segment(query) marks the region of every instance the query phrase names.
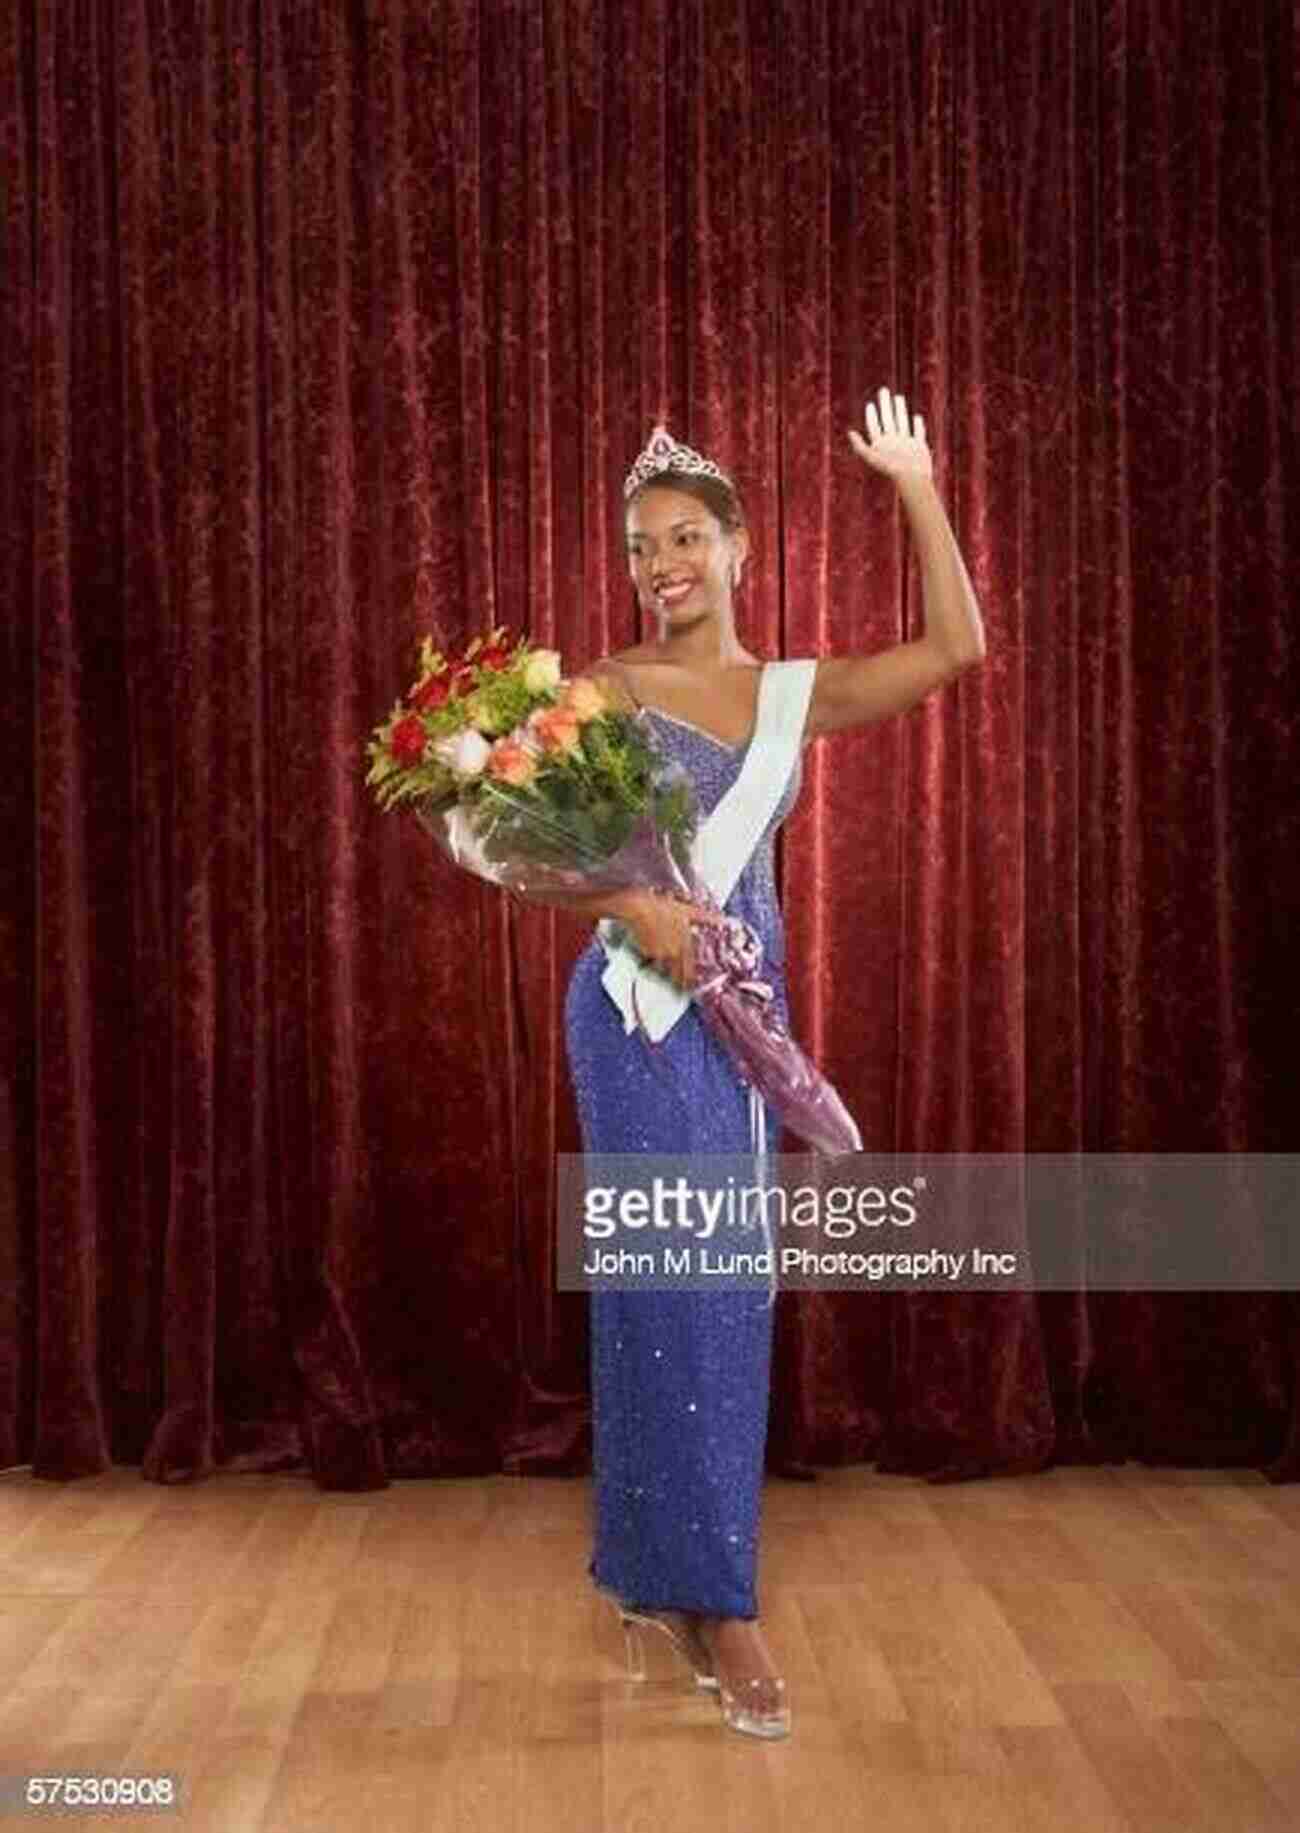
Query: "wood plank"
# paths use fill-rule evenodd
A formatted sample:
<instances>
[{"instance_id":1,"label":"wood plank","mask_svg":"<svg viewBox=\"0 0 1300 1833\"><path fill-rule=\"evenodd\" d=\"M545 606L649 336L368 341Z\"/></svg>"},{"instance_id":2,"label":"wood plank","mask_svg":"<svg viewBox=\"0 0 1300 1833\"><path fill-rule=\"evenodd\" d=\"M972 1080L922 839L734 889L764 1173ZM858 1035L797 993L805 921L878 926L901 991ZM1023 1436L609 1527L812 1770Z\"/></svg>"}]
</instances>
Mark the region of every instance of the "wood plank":
<instances>
[{"instance_id":1,"label":"wood plank","mask_svg":"<svg viewBox=\"0 0 1300 1833\"><path fill-rule=\"evenodd\" d=\"M386 1491L334 1496L298 1473L221 1475L175 1488L146 1484L129 1468L64 1487L8 1472L0 1488L0 1768L180 1770L189 1794L185 1825L234 1833L468 1833L596 1833L662 1824L675 1833L761 1833L793 1825L956 1833L995 1826L1023 1833L1174 1833L1280 1833L1300 1823L1300 1516L1295 1486L1268 1486L1253 1472L1061 1468L1022 1479L940 1486L859 1468L826 1472L815 1486L771 1484L765 1493L760 1588L765 1634L790 1686L795 1735L772 1745L736 1736L658 1638L645 1684L626 1681L615 1614L589 1583L590 1482L504 1478L395 1483Z\"/></svg>"}]
</instances>

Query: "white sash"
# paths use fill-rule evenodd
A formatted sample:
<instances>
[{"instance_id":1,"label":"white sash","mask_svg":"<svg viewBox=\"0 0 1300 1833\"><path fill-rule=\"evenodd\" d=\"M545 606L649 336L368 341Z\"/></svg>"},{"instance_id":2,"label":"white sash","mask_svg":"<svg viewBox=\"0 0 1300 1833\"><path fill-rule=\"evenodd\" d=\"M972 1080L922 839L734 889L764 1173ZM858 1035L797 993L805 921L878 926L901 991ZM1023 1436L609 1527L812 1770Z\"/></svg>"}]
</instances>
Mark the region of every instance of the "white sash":
<instances>
[{"instance_id":1,"label":"white sash","mask_svg":"<svg viewBox=\"0 0 1300 1833\"><path fill-rule=\"evenodd\" d=\"M691 854L695 869L723 909L785 791L800 748L817 662L811 659L764 663L760 677L755 731L738 777L697 831ZM635 950L619 938L622 930L615 919L604 918L596 925L608 957L601 983L623 1016L625 1033L637 1029L637 1009L649 1037L657 1043L667 1034L690 1003L691 995L656 968L641 961Z\"/></svg>"}]
</instances>

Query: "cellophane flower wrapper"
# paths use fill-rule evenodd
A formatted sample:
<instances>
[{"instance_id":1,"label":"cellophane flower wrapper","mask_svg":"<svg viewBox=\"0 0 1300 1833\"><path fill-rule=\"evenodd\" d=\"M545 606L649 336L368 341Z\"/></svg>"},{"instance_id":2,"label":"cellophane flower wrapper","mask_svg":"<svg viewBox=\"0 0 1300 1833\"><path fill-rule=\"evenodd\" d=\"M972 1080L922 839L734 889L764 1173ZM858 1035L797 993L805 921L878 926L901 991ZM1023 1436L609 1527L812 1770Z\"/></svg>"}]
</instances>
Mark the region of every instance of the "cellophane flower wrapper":
<instances>
[{"instance_id":1,"label":"cellophane flower wrapper","mask_svg":"<svg viewBox=\"0 0 1300 1833\"><path fill-rule=\"evenodd\" d=\"M718 911L718 904L691 861L700 816L692 780L681 765L658 750L650 723L641 710L613 705L593 714L588 710L565 748L546 749L522 722L509 736L517 765L526 750L528 781L504 781L490 766L441 794L410 794L383 749L384 731L371 749L390 806L404 799L443 854L455 865L526 900L546 904L558 896L634 888L653 890ZM786 1127L816 1151L832 1156L862 1150L859 1131L836 1091L795 1042L781 1021L772 984L761 977L763 945L751 925L721 911L721 924L692 923L697 982L690 992L703 1020L746 1082L753 1086ZM410 717L399 704L387 728ZM543 727L552 696L538 709ZM631 935L623 928L622 939L635 950Z\"/></svg>"}]
</instances>

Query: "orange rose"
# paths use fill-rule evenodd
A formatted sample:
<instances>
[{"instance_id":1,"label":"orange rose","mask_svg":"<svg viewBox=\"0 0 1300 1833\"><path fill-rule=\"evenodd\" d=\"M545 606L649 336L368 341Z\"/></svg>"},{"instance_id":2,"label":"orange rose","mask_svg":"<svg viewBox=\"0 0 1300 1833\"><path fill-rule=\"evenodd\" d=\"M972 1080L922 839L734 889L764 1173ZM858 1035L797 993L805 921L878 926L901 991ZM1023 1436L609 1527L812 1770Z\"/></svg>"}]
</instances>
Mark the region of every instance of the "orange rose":
<instances>
[{"instance_id":1,"label":"orange rose","mask_svg":"<svg viewBox=\"0 0 1300 1833\"><path fill-rule=\"evenodd\" d=\"M604 713L608 709L606 697L599 685L591 678L578 678L568 683L560 704L582 724Z\"/></svg>"},{"instance_id":2,"label":"orange rose","mask_svg":"<svg viewBox=\"0 0 1300 1833\"><path fill-rule=\"evenodd\" d=\"M535 758L524 746L512 740L502 740L494 746L486 766L487 774L515 786L522 786L530 782L536 772L537 766Z\"/></svg>"},{"instance_id":3,"label":"orange rose","mask_svg":"<svg viewBox=\"0 0 1300 1833\"><path fill-rule=\"evenodd\" d=\"M534 729L538 739L547 751L572 751L578 748L580 741L580 730L578 721L565 706L559 705L540 714L535 721Z\"/></svg>"}]
</instances>

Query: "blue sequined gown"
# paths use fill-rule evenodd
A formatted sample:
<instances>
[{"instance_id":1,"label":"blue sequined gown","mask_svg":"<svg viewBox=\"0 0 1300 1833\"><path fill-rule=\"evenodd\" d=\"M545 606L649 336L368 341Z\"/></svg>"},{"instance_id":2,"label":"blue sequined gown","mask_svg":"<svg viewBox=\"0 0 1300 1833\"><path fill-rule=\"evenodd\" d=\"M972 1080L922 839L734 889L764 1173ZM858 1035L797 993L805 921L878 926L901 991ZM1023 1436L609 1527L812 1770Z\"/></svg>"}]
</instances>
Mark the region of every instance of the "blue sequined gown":
<instances>
[{"instance_id":1,"label":"blue sequined gown","mask_svg":"<svg viewBox=\"0 0 1300 1833\"><path fill-rule=\"evenodd\" d=\"M768 1410L773 1314L767 1289L703 1291L593 1291L590 1297L595 1539L588 1572L599 1587L643 1608L673 1608L722 1617L756 1618L757 1544ZM691 1005L657 1046L639 1031L629 1034L600 977L607 955L595 934L571 973L565 1004L566 1045L585 1152L748 1153L751 1149L750 1093ZM780 1018L788 1025L783 929L773 870L774 835L798 796L803 767L797 758L784 794L725 907L748 920L761 937ZM703 819L734 782L749 746L729 746L674 716L647 707L659 742L691 772ZM765 1110L766 1151L775 1152L779 1126Z\"/></svg>"}]
</instances>

